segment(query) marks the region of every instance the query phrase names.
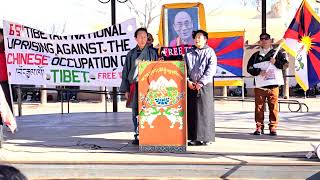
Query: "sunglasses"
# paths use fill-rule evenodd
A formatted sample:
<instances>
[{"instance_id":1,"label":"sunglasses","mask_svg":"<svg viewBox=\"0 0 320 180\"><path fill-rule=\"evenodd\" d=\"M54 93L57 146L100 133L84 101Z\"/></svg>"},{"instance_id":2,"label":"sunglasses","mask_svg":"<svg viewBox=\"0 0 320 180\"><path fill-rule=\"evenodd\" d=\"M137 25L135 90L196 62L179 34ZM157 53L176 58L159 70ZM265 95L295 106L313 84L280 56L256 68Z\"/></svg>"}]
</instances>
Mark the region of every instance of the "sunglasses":
<instances>
[{"instance_id":1,"label":"sunglasses","mask_svg":"<svg viewBox=\"0 0 320 180\"><path fill-rule=\"evenodd\" d=\"M269 40L271 39L267 37L265 38L260 38L260 40Z\"/></svg>"}]
</instances>

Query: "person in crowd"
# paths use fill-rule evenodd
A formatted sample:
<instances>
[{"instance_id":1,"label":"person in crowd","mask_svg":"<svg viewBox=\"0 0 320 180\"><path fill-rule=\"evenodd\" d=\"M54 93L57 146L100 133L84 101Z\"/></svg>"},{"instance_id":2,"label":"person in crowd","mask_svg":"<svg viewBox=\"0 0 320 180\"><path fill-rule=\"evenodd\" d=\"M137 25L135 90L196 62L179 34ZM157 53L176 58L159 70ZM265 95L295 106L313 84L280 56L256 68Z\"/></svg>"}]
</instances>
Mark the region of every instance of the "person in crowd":
<instances>
[{"instance_id":1,"label":"person in crowd","mask_svg":"<svg viewBox=\"0 0 320 180\"><path fill-rule=\"evenodd\" d=\"M16 168L12 166L6 165L0 165L0 180L27 180L27 178L21 171Z\"/></svg>"},{"instance_id":2,"label":"person in crowd","mask_svg":"<svg viewBox=\"0 0 320 180\"><path fill-rule=\"evenodd\" d=\"M138 64L139 61L149 61L158 60L158 56L156 51L154 49L147 45L147 37L148 33L146 28L138 28L135 32L134 36L137 43L136 47L129 51L126 58L122 73L122 81L120 87L120 92L124 92L127 100L127 107L132 108L132 118L134 129L135 134L134 135L134 139L131 144L137 145L139 144L138 131L138 122L137 118L138 114Z\"/></svg>"},{"instance_id":3,"label":"person in crowd","mask_svg":"<svg viewBox=\"0 0 320 180\"><path fill-rule=\"evenodd\" d=\"M283 77L282 70L288 68L289 64L285 57L284 53L278 52L274 58L276 51L273 49L272 44L271 36L267 33L262 33L260 36L260 49L251 56L248 62L247 67L247 72L253 76L254 76L254 83L255 87L254 91L255 95L255 118L256 128L253 134L258 135L264 134L264 115L265 103L267 99L269 111L269 128L271 136L277 136L277 131L276 131L279 120L278 111L278 106L279 86L283 85L284 81Z\"/></svg>"},{"instance_id":4,"label":"person in crowd","mask_svg":"<svg viewBox=\"0 0 320 180\"><path fill-rule=\"evenodd\" d=\"M154 41L154 39L151 33L148 33L147 38L147 45L151 48L153 48L158 54L158 49L154 47L153 43Z\"/></svg>"},{"instance_id":5,"label":"person in crowd","mask_svg":"<svg viewBox=\"0 0 320 180\"><path fill-rule=\"evenodd\" d=\"M215 75L217 67L217 58L215 53L213 49L207 45L208 33L202 30L198 30L193 32L193 37L195 46L190 49L188 49L185 55L185 60L187 68L187 105L188 138L190 140L189 145L206 145L214 140L214 123L214 114L213 83L213 76Z\"/></svg>"},{"instance_id":6,"label":"person in crowd","mask_svg":"<svg viewBox=\"0 0 320 180\"><path fill-rule=\"evenodd\" d=\"M3 29L0 28L0 83L8 104L12 112L13 112L12 102L11 97L10 89L8 81L8 76L6 60L5 52L4 39ZM1 114L0 115L0 148L1 148L3 141L3 124Z\"/></svg>"}]
</instances>

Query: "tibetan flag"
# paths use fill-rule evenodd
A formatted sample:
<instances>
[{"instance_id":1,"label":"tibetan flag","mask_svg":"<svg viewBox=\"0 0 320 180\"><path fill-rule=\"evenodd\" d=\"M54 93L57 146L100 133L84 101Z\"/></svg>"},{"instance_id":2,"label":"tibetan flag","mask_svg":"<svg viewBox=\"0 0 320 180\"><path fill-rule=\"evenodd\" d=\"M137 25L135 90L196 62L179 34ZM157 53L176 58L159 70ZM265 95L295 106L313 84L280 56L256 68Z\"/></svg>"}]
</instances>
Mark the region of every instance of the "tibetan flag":
<instances>
[{"instance_id":1,"label":"tibetan flag","mask_svg":"<svg viewBox=\"0 0 320 180\"><path fill-rule=\"evenodd\" d=\"M320 82L320 19L309 4L304 0L298 9L293 20L285 33L284 38L283 48L291 55L295 58L295 74L296 80L301 87L306 91L312 86Z\"/></svg>"},{"instance_id":2,"label":"tibetan flag","mask_svg":"<svg viewBox=\"0 0 320 180\"><path fill-rule=\"evenodd\" d=\"M243 80L238 76L242 76L242 67L244 51L243 47L244 47L244 31L235 31L233 32L217 32L209 33L208 45L213 48L216 54L217 58L217 70L216 77L214 83L215 86L243 86ZM220 76L226 76L225 77Z\"/></svg>"},{"instance_id":3,"label":"tibetan flag","mask_svg":"<svg viewBox=\"0 0 320 180\"><path fill-rule=\"evenodd\" d=\"M17 127L16 120L7 102L5 95L1 86L0 87L0 111L3 123L8 126L12 133L14 133Z\"/></svg>"}]
</instances>

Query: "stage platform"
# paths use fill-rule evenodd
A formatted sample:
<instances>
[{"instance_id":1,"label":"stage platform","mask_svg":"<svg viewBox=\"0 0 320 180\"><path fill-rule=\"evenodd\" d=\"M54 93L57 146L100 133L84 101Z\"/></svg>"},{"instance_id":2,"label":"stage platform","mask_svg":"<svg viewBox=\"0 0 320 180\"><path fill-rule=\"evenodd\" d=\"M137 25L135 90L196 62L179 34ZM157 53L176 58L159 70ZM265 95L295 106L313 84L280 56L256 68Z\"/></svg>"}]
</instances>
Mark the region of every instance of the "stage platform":
<instances>
[{"instance_id":1,"label":"stage platform","mask_svg":"<svg viewBox=\"0 0 320 180\"><path fill-rule=\"evenodd\" d=\"M278 129L278 137L268 136L268 129L266 135L256 136L252 135L254 128L254 112L224 112L218 111L216 115L216 140L210 146L197 146L187 147L187 153L145 153L139 152L139 147L131 144L133 136L132 129L131 113L127 112L111 113L94 112L88 113L26 115L17 118L19 130L15 135L5 131L5 142L0 152L0 163L13 165L21 169L30 177L37 179L51 179L59 177L59 171L62 178L65 172L72 171L66 177L75 178L88 177L101 178L106 176L99 169L106 173L104 167L110 170L112 166L121 166L136 168L143 166L149 168L157 166L164 171L164 167L177 166L185 167L184 171L190 171L192 165L194 170L203 167L208 173L200 177L212 177L212 172L208 166L214 166L220 176L237 167L238 173L245 172L250 176L250 167L269 167L274 170L273 166L285 167L296 166L309 168L308 173L318 174L320 167L320 159L306 159L305 154L313 149L309 143L320 144L320 112L296 113L284 112L280 114L280 125ZM135 177L145 178L144 173L133 176L131 172L126 174L125 167L122 172L108 178ZM291 172L298 175L298 171L288 168L285 173ZM240 177L233 171L227 177ZM168 174L164 177L185 177L173 174ZM155 174L146 177L156 177L157 168L153 170ZM305 174L301 178L310 177ZM240 167L245 171L240 171Z\"/></svg>"}]
</instances>

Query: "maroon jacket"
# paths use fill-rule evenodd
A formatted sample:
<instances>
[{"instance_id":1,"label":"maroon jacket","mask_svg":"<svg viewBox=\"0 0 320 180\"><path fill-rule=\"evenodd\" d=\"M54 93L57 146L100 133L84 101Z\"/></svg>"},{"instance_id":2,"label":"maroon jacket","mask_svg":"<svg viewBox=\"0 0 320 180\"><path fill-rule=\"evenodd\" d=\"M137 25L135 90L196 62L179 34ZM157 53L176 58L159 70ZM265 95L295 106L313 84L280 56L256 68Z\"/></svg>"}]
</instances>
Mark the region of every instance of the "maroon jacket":
<instances>
[{"instance_id":1,"label":"maroon jacket","mask_svg":"<svg viewBox=\"0 0 320 180\"><path fill-rule=\"evenodd\" d=\"M0 82L8 81L7 68L6 61L5 57L4 46L0 45Z\"/></svg>"}]
</instances>

